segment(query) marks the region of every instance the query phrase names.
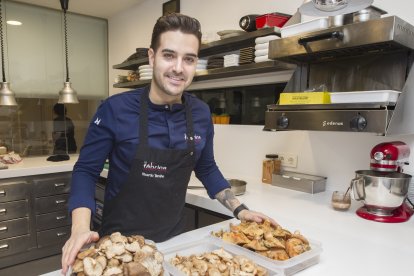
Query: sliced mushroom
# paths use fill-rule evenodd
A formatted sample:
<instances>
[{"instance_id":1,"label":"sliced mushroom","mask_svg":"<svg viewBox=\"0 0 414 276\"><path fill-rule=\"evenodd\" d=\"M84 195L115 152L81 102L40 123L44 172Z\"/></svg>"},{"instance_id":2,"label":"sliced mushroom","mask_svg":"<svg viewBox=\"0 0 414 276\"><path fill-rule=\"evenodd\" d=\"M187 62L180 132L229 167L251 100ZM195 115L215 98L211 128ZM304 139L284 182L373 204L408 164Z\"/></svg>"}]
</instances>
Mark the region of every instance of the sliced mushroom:
<instances>
[{"instance_id":1,"label":"sliced mushroom","mask_svg":"<svg viewBox=\"0 0 414 276\"><path fill-rule=\"evenodd\" d=\"M74 273L78 273L83 271L83 261L80 259L76 259L72 267L72 272Z\"/></svg>"},{"instance_id":2,"label":"sliced mushroom","mask_svg":"<svg viewBox=\"0 0 414 276\"><path fill-rule=\"evenodd\" d=\"M119 275L123 275L123 269L120 267L116 266L114 267L109 267L104 271L103 276L110 276Z\"/></svg>"},{"instance_id":3,"label":"sliced mushroom","mask_svg":"<svg viewBox=\"0 0 414 276\"><path fill-rule=\"evenodd\" d=\"M81 252L77 254L77 258L81 259L82 260L86 257L90 257L96 254L97 250L93 247L95 246L91 246L90 248Z\"/></svg>"},{"instance_id":4,"label":"sliced mushroom","mask_svg":"<svg viewBox=\"0 0 414 276\"><path fill-rule=\"evenodd\" d=\"M83 260L84 271L85 275L90 276L101 276L103 272L103 269L100 263L97 262L97 261L90 257L85 257Z\"/></svg>"},{"instance_id":5,"label":"sliced mushroom","mask_svg":"<svg viewBox=\"0 0 414 276\"><path fill-rule=\"evenodd\" d=\"M111 242L112 241L114 243L127 243L128 241L127 237L123 236L120 232L115 232L110 235Z\"/></svg>"},{"instance_id":6,"label":"sliced mushroom","mask_svg":"<svg viewBox=\"0 0 414 276\"><path fill-rule=\"evenodd\" d=\"M132 276L151 276L151 275L146 267L144 267L141 263L135 262L131 262L127 264L126 264L124 268L125 271L123 272L127 275Z\"/></svg>"}]
</instances>

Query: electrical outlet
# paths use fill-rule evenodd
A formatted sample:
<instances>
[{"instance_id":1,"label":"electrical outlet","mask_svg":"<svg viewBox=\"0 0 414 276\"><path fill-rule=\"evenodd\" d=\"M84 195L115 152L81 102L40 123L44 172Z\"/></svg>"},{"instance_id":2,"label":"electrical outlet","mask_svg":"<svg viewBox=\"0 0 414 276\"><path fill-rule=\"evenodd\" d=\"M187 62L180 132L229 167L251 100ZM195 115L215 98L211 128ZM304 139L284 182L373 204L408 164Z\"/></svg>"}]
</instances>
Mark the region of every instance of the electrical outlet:
<instances>
[{"instance_id":1,"label":"electrical outlet","mask_svg":"<svg viewBox=\"0 0 414 276\"><path fill-rule=\"evenodd\" d=\"M291 167L296 168L297 166L297 162L298 156L294 154L288 153L280 153L282 154L278 154L279 158L280 162L281 160L281 165L285 167Z\"/></svg>"}]
</instances>

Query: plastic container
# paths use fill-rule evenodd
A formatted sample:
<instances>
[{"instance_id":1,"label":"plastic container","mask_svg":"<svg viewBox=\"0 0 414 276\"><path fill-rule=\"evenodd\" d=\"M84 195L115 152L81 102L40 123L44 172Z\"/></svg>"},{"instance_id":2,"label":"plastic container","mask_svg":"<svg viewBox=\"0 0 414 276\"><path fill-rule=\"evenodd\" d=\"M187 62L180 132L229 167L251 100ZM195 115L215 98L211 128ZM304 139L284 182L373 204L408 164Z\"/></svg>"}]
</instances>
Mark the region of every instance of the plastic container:
<instances>
[{"instance_id":1,"label":"plastic container","mask_svg":"<svg viewBox=\"0 0 414 276\"><path fill-rule=\"evenodd\" d=\"M308 251L284 261L280 261L271 259L256 253L246 248L233 244L226 242L219 238L214 236L210 236L211 239L216 241L217 245L225 247L227 249L231 250L235 248L244 252L246 257L250 256L254 256L254 260L259 264L266 268L274 270L281 270L287 276L292 275L298 272L318 263L320 259L320 255L322 251L322 247L321 243L310 239L308 239L311 247L311 250ZM227 229L222 227L212 231L215 232L221 230L229 231L229 226Z\"/></svg>"},{"instance_id":2,"label":"plastic container","mask_svg":"<svg viewBox=\"0 0 414 276\"><path fill-rule=\"evenodd\" d=\"M242 255L256 263L258 265L268 270L269 276L280 276L284 275L281 269L274 267L273 268L269 267L269 263L261 258L257 258L257 256L251 252L243 250L234 246L221 242L217 239L208 237L197 241L179 245L179 246L168 248L161 251L164 255L164 268L172 275L177 276L181 275L185 276L185 274L177 269L169 262L171 258L175 257L176 255L183 256L189 256L195 254L201 254L213 251L222 248L234 256L235 255Z\"/></svg>"},{"instance_id":3,"label":"plastic container","mask_svg":"<svg viewBox=\"0 0 414 276\"><path fill-rule=\"evenodd\" d=\"M296 35L301 34L308 32L316 31L324 29L327 29L329 25L329 21L328 18L320 18L313 20L309 21L288 26L281 28L281 36L282 38Z\"/></svg>"},{"instance_id":4,"label":"plastic container","mask_svg":"<svg viewBox=\"0 0 414 276\"><path fill-rule=\"evenodd\" d=\"M270 27L281 27L289 20L291 16L286 14L276 13L268 13L270 14L266 14L256 17L256 28L258 29Z\"/></svg>"},{"instance_id":5,"label":"plastic container","mask_svg":"<svg viewBox=\"0 0 414 276\"><path fill-rule=\"evenodd\" d=\"M331 92L331 103L396 103L399 95L402 92L391 90L377 90L375 91L366 91L344 92Z\"/></svg>"}]
</instances>

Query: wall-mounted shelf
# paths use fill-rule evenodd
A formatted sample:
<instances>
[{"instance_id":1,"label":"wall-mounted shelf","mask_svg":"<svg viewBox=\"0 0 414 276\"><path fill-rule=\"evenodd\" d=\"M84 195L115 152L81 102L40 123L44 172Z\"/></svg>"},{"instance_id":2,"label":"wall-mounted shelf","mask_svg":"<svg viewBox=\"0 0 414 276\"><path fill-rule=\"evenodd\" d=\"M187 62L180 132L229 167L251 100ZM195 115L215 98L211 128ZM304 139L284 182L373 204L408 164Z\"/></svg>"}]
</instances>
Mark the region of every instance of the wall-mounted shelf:
<instances>
[{"instance_id":1,"label":"wall-mounted shelf","mask_svg":"<svg viewBox=\"0 0 414 276\"><path fill-rule=\"evenodd\" d=\"M268 62L255 63L238 66L227 67L208 70L202 72L198 72L194 78L193 83L207 80L218 79L240 76L246 76L256 74L273 72L280 71L291 70L295 67L293 65L276 61L266 61ZM115 88L136 88L145 86L149 84L151 80L141 80L136 81L113 84Z\"/></svg>"},{"instance_id":2,"label":"wall-mounted shelf","mask_svg":"<svg viewBox=\"0 0 414 276\"><path fill-rule=\"evenodd\" d=\"M199 57L205 57L217 54L222 53L238 50L242 48L254 46L255 38L270 35L276 35L280 36L280 29L276 27L272 28L266 28L251 32L238 36L224 39L212 42L207 44L203 44L201 47ZM120 64L113 65L113 69L128 70L137 70L139 66L144 64L148 64L148 58L137 59L128 61Z\"/></svg>"}]
</instances>

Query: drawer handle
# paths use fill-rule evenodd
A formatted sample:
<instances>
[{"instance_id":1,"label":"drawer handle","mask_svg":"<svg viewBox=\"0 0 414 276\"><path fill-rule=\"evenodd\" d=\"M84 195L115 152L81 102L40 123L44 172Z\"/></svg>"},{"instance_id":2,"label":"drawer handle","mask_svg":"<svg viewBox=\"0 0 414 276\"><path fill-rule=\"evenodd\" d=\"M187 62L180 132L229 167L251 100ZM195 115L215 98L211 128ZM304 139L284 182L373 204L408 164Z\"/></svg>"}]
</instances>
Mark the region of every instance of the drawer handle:
<instances>
[{"instance_id":1,"label":"drawer handle","mask_svg":"<svg viewBox=\"0 0 414 276\"><path fill-rule=\"evenodd\" d=\"M0 250L8 249L9 247L9 245L7 244L3 244L1 245L0 246Z\"/></svg>"},{"instance_id":2,"label":"drawer handle","mask_svg":"<svg viewBox=\"0 0 414 276\"><path fill-rule=\"evenodd\" d=\"M5 215L7 213L7 209L6 208L2 208L1 210L0 208L0 215Z\"/></svg>"},{"instance_id":3,"label":"drawer handle","mask_svg":"<svg viewBox=\"0 0 414 276\"><path fill-rule=\"evenodd\" d=\"M0 190L0 196L6 196L6 191L4 190Z\"/></svg>"},{"instance_id":4,"label":"drawer handle","mask_svg":"<svg viewBox=\"0 0 414 276\"><path fill-rule=\"evenodd\" d=\"M59 237L67 235L67 233L65 232L59 232L55 235L57 235L57 237Z\"/></svg>"},{"instance_id":5,"label":"drawer handle","mask_svg":"<svg viewBox=\"0 0 414 276\"><path fill-rule=\"evenodd\" d=\"M66 216L58 216L57 215L56 220L61 220L66 219Z\"/></svg>"},{"instance_id":6,"label":"drawer handle","mask_svg":"<svg viewBox=\"0 0 414 276\"><path fill-rule=\"evenodd\" d=\"M0 232L7 232L8 228L7 226L4 226L0 227Z\"/></svg>"},{"instance_id":7,"label":"drawer handle","mask_svg":"<svg viewBox=\"0 0 414 276\"><path fill-rule=\"evenodd\" d=\"M67 184L63 183L56 183L54 184L55 188L63 187Z\"/></svg>"},{"instance_id":8,"label":"drawer handle","mask_svg":"<svg viewBox=\"0 0 414 276\"><path fill-rule=\"evenodd\" d=\"M62 200L56 200L55 203L57 204L61 204L66 203L66 200L64 199L60 199Z\"/></svg>"}]
</instances>

